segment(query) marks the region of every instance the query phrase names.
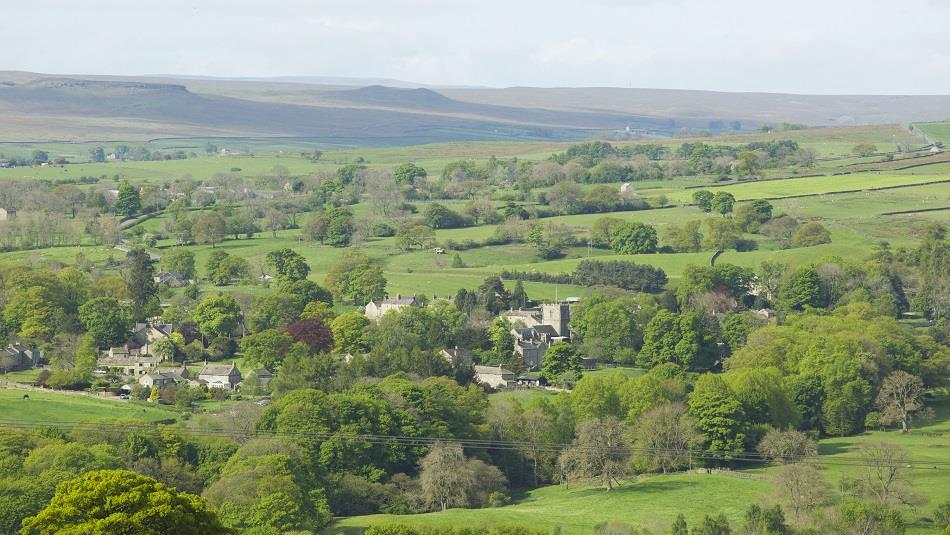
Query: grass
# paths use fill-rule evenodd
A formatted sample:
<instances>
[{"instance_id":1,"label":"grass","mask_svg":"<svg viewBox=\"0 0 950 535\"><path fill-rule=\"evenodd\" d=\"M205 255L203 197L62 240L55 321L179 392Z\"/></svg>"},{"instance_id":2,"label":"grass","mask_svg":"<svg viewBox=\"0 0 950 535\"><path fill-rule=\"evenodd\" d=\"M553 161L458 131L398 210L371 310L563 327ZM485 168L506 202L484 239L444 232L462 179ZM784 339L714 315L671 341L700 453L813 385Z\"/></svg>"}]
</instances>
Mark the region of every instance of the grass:
<instances>
[{"instance_id":1,"label":"grass","mask_svg":"<svg viewBox=\"0 0 950 535\"><path fill-rule=\"evenodd\" d=\"M776 469L770 467L745 470L753 479L717 474L679 474L646 476L609 493L602 488L550 486L530 491L519 497L514 504L494 509L453 509L448 511L407 516L373 515L341 519L329 529L330 533L352 535L372 526L395 523L429 527L522 525L551 531L557 529L566 534L589 534L598 523L618 521L664 534L678 513L683 513L692 526L706 514L726 513L736 528L747 506L754 503L773 504L773 488L769 479ZM932 400L935 416L932 422L903 435L896 431L875 431L849 437L824 439L820 443L820 454L825 479L835 488L844 476L855 478L861 475L862 467L844 464L860 459L859 450L862 445L883 440L894 442L907 448L913 461L950 463L950 451L945 438L950 435L950 397L945 393ZM909 524L908 535L921 535L935 532L930 517L935 507L949 498L950 471L916 466L907 473L911 488L925 503L915 508L906 507L901 510ZM492 394L492 401L510 396L521 401L531 398L526 392ZM636 369L627 369L625 373L637 373Z\"/></svg>"},{"instance_id":2,"label":"grass","mask_svg":"<svg viewBox=\"0 0 950 535\"><path fill-rule=\"evenodd\" d=\"M799 195L816 195L855 190L877 189L887 187L911 185L946 179L948 177L934 174L925 175L889 173L858 173L847 175L810 177L770 181L753 181L716 188L715 191L727 191L733 194L737 200L748 200L787 197ZM682 202L690 202L693 193L690 189L666 193L670 199Z\"/></svg>"},{"instance_id":3,"label":"grass","mask_svg":"<svg viewBox=\"0 0 950 535\"><path fill-rule=\"evenodd\" d=\"M3 380L11 382L32 384L42 371L42 368L34 368L30 369L8 372L0 374L0 380Z\"/></svg>"},{"instance_id":4,"label":"grass","mask_svg":"<svg viewBox=\"0 0 950 535\"><path fill-rule=\"evenodd\" d=\"M583 372L585 377L609 376L615 374L621 374L628 378L637 378L644 374L647 371L641 368L625 367L617 367L613 368L601 368L596 370Z\"/></svg>"},{"instance_id":5,"label":"grass","mask_svg":"<svg viewBox=\"0 0 950 535\"><path fill-rule=\"evenodd\" d=\"M530 388L526 389L498 392L489 395L488 400L494 404L504 400L511 399L523 405L534 399L541 398L550 398L556 396L557 394L548 390L540 388Z\"/></svg>"},{"instance_id":6,"label":"grass","mask_svg":"<svg viewBox=\"0 0 950 535\"><path fill-rule=\"evenodd\" d=\"M828 462L826 478L834 484L844 476L859 477L862 469L858 467L833 464L837 461L853 461L860 458L858 449L866 444L882 441L892 442L907 448L912 461L946 463L950 462L950 449L946 440L950 433L950 395L944 392L930 403L935 413L933 420L918 427L913 426L909 433L903 434L895 430L866 432L856 436L826 439L821 441L820 448L822 459ZM926 520L934 509L941 503L950 500L950 472L946 469L929 468L916 466L906 472L912 491L925 501L916 511L905 510L905 517L913 522L909 533L933 533L933 526Z\"/></svg>"},{"instance_id":7,"label":"grass","mask_svg":"<svg viewBox=\"0 0 950 535\"><path fill-rule=\"evenodd\" d=\"M706 513L724 512L733 522L738 522L749 504L758 502L768 491L768 482L742 479L726 475L677 474L666 476L644 477L609 492L601 488L549 486L530 491L515 504L499 508L478 510L455 509L442 512L406 516L374 515L342 519L332 526L330 533L354 534L370 526L395 523L434 527L521 525L551 531L558 529L566 535L592 533L594 525L607 521L620 521L660 533L666 532L677 515L683 512L689 524L696 525Z\"/></svg>"},{"instance_id":8,"label":"grass","mask_svg":"<svg viewBox=\"0 0 950 535\"><path fill-rule=\"evenodd\" d=\"M153 422L178 418L176 413L156 407L119 400L108 400L73 394L6 388L0 387L0 412L4 419L11 419L28 424L97 422L123 420L133 420L143 422ZM30 399L24 399L24 395L28 395Z\"/></svg>"},{"instance_id":9,"label":"grass","mask_svg":"<svg viewBox=\"0 0 950 535\"><path fill-rule=\"evenodd\" d=\"M936 142L950 143L950 122L934 122L930 123L915 123L914 127Z\"/></svg>"}]
</instances>

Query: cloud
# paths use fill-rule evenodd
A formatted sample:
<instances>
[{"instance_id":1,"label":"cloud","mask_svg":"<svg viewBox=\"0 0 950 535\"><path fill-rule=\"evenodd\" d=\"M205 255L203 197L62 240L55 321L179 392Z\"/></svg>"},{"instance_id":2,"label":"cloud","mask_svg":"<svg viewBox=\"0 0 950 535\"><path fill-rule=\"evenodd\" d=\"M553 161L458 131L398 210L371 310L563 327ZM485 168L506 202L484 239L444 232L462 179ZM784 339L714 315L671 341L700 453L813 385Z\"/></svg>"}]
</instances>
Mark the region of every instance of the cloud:
<instances>
[{"instance_id":1,"label":"cloud","mask_svg":"<svg viewBox=\"0 0 950 535\"><path fill-rule=\"evenodd\" d=\"M375 20L367 20L369 21L341 19L332 17L319 17L312 20L312 22L329 29L363 33L373 33L377 32L383 28L382 22Z\"/></svg>"},{"instance_id":2,"label":"cloud","mask_svg":"<svg viewBox=\"0 0 950 535\"><path fill-rule=\"evenodd\" d=\"M634 44L626 44L615 46L595 43L583 37L574 37L569 40L544 44L530 55L531 59L539 62L575 66L602 65L620 65L643 64L651 62L655 55L655 51L651 48Z\"/></svg>"}]
</instances>

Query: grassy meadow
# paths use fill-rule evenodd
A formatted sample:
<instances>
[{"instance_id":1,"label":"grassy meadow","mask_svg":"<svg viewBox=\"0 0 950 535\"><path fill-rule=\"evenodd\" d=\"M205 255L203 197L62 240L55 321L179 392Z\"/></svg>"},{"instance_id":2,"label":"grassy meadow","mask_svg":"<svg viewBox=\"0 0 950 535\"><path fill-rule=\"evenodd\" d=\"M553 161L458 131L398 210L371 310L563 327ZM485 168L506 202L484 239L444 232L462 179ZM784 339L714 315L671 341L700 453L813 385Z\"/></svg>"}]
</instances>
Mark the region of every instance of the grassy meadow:
<instances>
[{"instance_id":1,"label":"grassy meadow","mask_svg":"<svg viewBox=\"0 0 950 535\"><path fill-rule=\"evenodd\" d=\"M770 488L766 481L740 479L729 475L691 474L677 474L665 476L644 477L608 492L602 488L549 486L530 491L510 506L488 509L453 509L448 511L407 516L375 515L342 519L330 528L328 532L349 535L358 533L370 526L400 523L431 527L488 526L521 525L551 531L558 528L565 535L586 535L594 533L594 526L602 522L621 521L634 526L647 528L662 533L668 530L676 515L682 512L690 523L698 523L706 512L722 511L734 522L739 521L748 505L757 501Z\"/></svg>"},{"instance_id":2,"label":"grassy meadow","mask_svg":"<svg viewBox=\"0 0 950 535\"><path fill-rule=\"evenodd\" d=\"M649 529L656 533L665 533L678 514L684 514L689 524L694 525L706 514L725 513L736 528L749 504L771 505L780 501L772 480L776 472L776 467L741 469L740 475L683 473L664 475L642 475L611 491L601 487L552 485L514 496L512 505L487 509L452 509L447 511L407 516L372 515L340 519L327 531L337 534L355 534L371 526L389 524L406 524L435 527L450 526L495 526L516 524L550 530L558 529L565 534L592 534L597 524L609 521L622 521L632 526ZM856 436L824 439L820 443L818 463L826 480L835 490L843 477L858 478L865 468L853 464L860 459L859 449L862 445L880 441L890 441L906 447L914 464L904 474L920 505L903 508L904 518L909 524L908 535L921 535L935 533L930 515L937 505L949 499L950 465L927 467L926 462L950 463L950 451L946 444L946 436L950 435L950 398L945 393L934 401L935 418L905 435L893 430L867 432ZM516 392L494 396L511 396L523 401L527 394Z\"/></svg>"},{"instance_id":3,"label":"grassy meadow","mask_svg":"<svg viewBox=\"0 0 950 535\"><path fill-rule=\"evenodd\" d=\"M926 183L950 179L950 169L937 164L921 168L928 172L882 172L718 184L714 191L728 191L742 201L771 197L776 213L820 222L832 232L832 243L803 249L781 249L777 243L761 235L746 235L758 241L758 250L747 252L726 251L719 261L755 268L764 260L777 260L797 265L830 256L862 258L878 240L888 240L895 246L911 246L928 223L947 219L950 210L883 216L885 212L927 210L950 207L950 183ZM237 147L272 150L251 156L216 156L156 162L116 162L48 167L0 169L0 178L52 178L65 175L118 176L141 181L165 181L187 175L200 179L240 168L238 173L251 178L270 173L276 164L287 168L292 176L334 170L339 164L362 157L372 165L391 166L411 159L422 164L434 178L446 163L463 158L483 160L491 156L541 159L566 148L566 144L514 142L449 143L393 148L328 149L316 164L298 154L306 145ZM533 247L523 244L488 246L438 255L428 250L401 251L393 238L372 238L356 245L385 268L389 293L452 296L459 287L476 287L485 277L509 270L556 273L570 271L585 257L617 258L611 251L581 246L566 249L563 259L542 261ZM689 205L696 185L714 184L701 176L634 183L638 191L650 198L665 194L674 206L658 210L558 216L543 220L570 226L582 243L593 224L604 216L654 225L662 239L669 226L712 217ZM851 161L845 149L858 142L872 142L884 151L889 141L908 143L922 139L898 127L863 127L852 129L815 129L712 139L718 142L747 142L755 140L794 139L824 147L823 155L833 161ZM263 231L251 239L228 240L215 247L246 258L258 273L263 267L266 253L287 246L302 254L312 266L311 279L320 282L343 250L301 242L298 230L283 230L275 235ZM94 265L106 267L110 259L121 258L125 253L105 247L91 245L0 253L0 261L27 265L74 264L79 254ZM623 258L664 268L673 283L687 265L709 263L711 252L638 255ZM482 241L494 235L495 225L436 230L436 242ZM525 283L531 298L546 299L582 294L583 288L535 283ZM160 232L164 223L164 214L139 223L145 232ZM193 245L200 274L213 247ZM262 285L227 286L220 290L255 294L265 290ZM204 140L177 140L177 146L199 150ZM151 251L159 256L174 244L166 239ZM372 208L365 202L353 206L354 213L366 213ZM74 145L47 147L81 154ZM451 267L456 252L465 267ZM298 222L310 216L300 213ZM684 140L665 140L671 145ZM175 146L167 139L165 147Z\"/></svg>"},{"instance_id":4,"label":"grassy meadow","mask_svg":"<svg viewBox=\"0 0 950 535\"><path fill-rule=\"evenodd\" d=\"M835 256L855 260L865 258L879 241L887 240L895 247L913 247L928 223L950 221L950 211L920 211L950 208L950 182L933 183L950 179L950 162L913 169L832 175L851 163L880 161L880 157L856 158L850 152L856 143L874 143L880 151L894 151L899 143L919 147L928 143L926 138L897 125L875 127L825 128L700 139L649 140L674 147L684 142L732 143L792 139L817 152L819 159L815 172L823 176L720 183L712 177L690 177L634 183L637 190L648 199L664 194L673 207L639 211L558 216L542 220L567 225L581 239L558 260L540 260L534 247L524 244L485 246L440 255L428 250L401 251L393 238L371 238L354 245L383 267L390 293L450 297L460 288L472 288L501 271L571 272L584 258L621 259L663 268L674 287L687 265L709 265L712 252L617 256L612 251L583 246L595 221L605 216L655 225L662 245L666 231L673 225L715 217L690 205L695 186L709 185L713 191L729 191L741 202L771 198L775 213L821 223L831 232L832 243L803 248L782 249L776 241L758 234L744 236L757 240L759 249L747 252L725 251L717 262L755 268L768 259L796 266ZM427 526L470 526L516 524L561 531L564 535L592 533L596 524L614 519L663 533L680 511L694 525L704 514L722 512L737 523L750 503L773 501L772 467L747 468L748 479L726 474L686 474L642 476L611 492L582 486L550 486L515 496L512 504L496 509L456 510L403 517L380 515L340 519L329 531L351 535L371 525L399 522ZM251 179L272 175L278 165L295 177L330 171L361 158L370 166L390 167L411 160L424 167L434 181L448 163L465 158L482 162L492 157L542 160L568 147L566 142L479 142L367 148L317 146L303 141L159 140L148 144L151 149L195 151L200 157L171 161L87 163L42 167L0 169L0 180L52 180L85 176L126 179L139 183L161 183L188 176L204 181L219 173L235 173ZM175 413L158 407L63 394L0 388L0 413L3 418L35 423L123 420L154 421L175 418ZM935 418L906 435L879 431L821 441L821 461L826 479L836 488L842 477L857 477L861 467L851 466L861 445L884 438L907 446L914 460L950 464L950 396L937 398ZM302 242L299 229L260 233L251 239L228 240L214 246L191 245L201 277L212 250L220 249L249 260L255 275L267 270L264 259L268 252L288 246L302 255L312 268L310 278L321 283L344 249ZM80 255L99 270L115 270L110 261L125 257L119 249L90 245L0 253L0 263L15 265L72 265ZM911 485L923 500L917 508L905 510L914 534L933 533L928 518L935 506L950 497L950 471L916 465L908 472ZM6 144L0 144L0 152L18 155L39 147L50 152L50 157L69 156L81 161L95 144ZM496 232L494 224L436 231L436 242L484 241ZM530 299L545 300L584 295L582 287L528 282L524 284ZM223 291L254 295L268 291L266 283L219 287L202 284L203 292ZM914 125L929 138L950 140L950 123ZM540 389L491 395L493 403L511 396L520 401L554 394ZM203 144L208 141L245 153L231 156L204 156ZM160 232L165 218L161 214L139 224L147 232ZM150 251L160 256L175 246L165 239ZM325 151L317 163L299 153L317 148ZM0 380L29 381L29 374L12 374ZM366 201L352 207L357 214L372 210ZM765 177L789 176L788 170L770 170ZM643 371L623 368L618 372L634 377ZM619 373L615 370L597 370L594 374ZM456 253L462 265L453 268ZM301 223L310 215L298 214Z\"/></svg>"},{"instance_id":5,"label":"grassy meadow","mask_svg":"<svg viewBox=\"0 0 950 535\"><path fill-rule=\"evenodd\" d=\"M0 387L0 420L14 420L28 424L80 423L91 422L134 421L143 423L177 419L177 413L159 407L119 400L109 400L79 395ZM24 399L24 395L28 395L30 399Z\"/></svg>"}]
</instances>

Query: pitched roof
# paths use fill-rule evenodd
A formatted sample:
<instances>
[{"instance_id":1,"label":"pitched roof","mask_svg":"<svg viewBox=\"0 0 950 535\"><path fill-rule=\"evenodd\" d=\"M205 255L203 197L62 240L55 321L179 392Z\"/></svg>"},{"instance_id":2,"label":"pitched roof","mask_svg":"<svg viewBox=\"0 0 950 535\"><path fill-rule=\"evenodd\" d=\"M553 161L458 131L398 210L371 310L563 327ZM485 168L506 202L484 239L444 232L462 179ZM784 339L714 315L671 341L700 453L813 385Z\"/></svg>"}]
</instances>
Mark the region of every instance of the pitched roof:
<instances>
[{"instance_id":1,"label":"pitched roof","mask_svg":"<svg viewBox=\"0 0 950 535\"><path fill-rule=\"evenodd\" d=\"M512 375L514 373L500 366L483 366L477 365L473 367L477 375Z\"/></svg>"},{"instance_id":2,"label":"pitched roof","mask_svg":"<svg viewBox=\"0 0 950 535\"><path fill-rule=\"evenodd\" d=\"M395 298L387 298L380 301L372 301L375 305L386 304L392 305L413 306L417 306L420 302L413 296L404 296L397 294Z\"/></svg>"},{"instance_id":3,"label":"pitched roof","mask_svg":"<svg viewBox=\"0 0 950 535\"><path fill-rule=\"evenodd\" d=\"M540 334L544 334L550 336L558 336L558 334L554 327L550 325L537 325L531 328L537 333Z\"/></svg>"},{"instance_id":4,"label":"pitched roof","mask_svg":"<svg viewBox=\"0 0 950 535\"><path fill-rule=\"evenodd\" d=\"M472 353L466 349L462 348L455 347L453 348L446 348L441 351L453 358L467 358L471 357Z\"/></svg>"},{"instance_id":5,"label":"pitched roof","mask_svg":"<svg viewBox=\"0 0 950 535\"><path fill-rule=\"evenodd\" d=\"M205 365L198 374L200 375L230 375L234 371L238 371L235 364L233 363L229 365Z\"/></svg>"}]
</instances>

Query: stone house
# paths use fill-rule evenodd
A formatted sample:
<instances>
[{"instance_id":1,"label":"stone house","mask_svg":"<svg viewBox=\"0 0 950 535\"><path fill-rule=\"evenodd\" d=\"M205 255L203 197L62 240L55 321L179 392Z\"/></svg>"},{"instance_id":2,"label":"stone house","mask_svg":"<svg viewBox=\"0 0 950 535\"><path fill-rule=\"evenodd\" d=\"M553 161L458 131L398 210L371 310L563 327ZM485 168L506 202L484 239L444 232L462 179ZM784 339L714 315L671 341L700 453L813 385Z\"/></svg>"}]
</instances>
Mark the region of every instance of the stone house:
<instances>
[{"instance_id":1,"label":"stone house","mask_svg":"<svg viewBox=\"0 0 950 535\"><path fill-rule=\"evenodd\" d=\"M138 381L143 387L150 388L154 386L162 389L171 384L188 383L196 386L201 383L190 380L190 373L186 366L179 368L169 368L165 369L159 368L139 377Z\"/></svg>"},{"instance_id":2,"label":"stone house","mask_svg":"<svg viewBox=\"0 0 950 535\"><path fill-rule=\"evenodd\" d=\"M558 341L569 341L570 337L569 325L571 314L571 302L565 301L556 303L543 304L540 308L535 309L515 310L504 312L501 316L516 326L510 331L514 341L514 351L520 356L527 367L532 370L540 369L543 356L550 345Z\"/></svg>"},{"instance_id":3,"label":"stone house","mask_svg":"<svg viewBox=\"0 0 950 535\"><path fill-rule=\"evenodd\" d=\"M135 376L148 374L163 362L165 358L151 356L141 348L133 347L128 344L121 346L113 347L103 353L97 361L98 368L119 368L123 374Z\"/></svg>"},{"instance_id":4,"label":"stone house","mask_svg":"<svg viewBox=\"0 0 950 535\"><path fill-rule=\"evenodd\" d=\"M389 298L379 301L370 301L364 308L364 313L367 318L374 321L378 321L388 312L393 310L397 311L407 307L420 307L421 303L413 296L404 296L397 294L395 299Z\"/></svg>"},{"instance_id":5,"label":"stone house","mask_svg":"<svg viewBox=\"0 0 950 535\"><path fill-rule=\"evenodd\" d=\"M256 368L258 369L253 369L248 373L248 377L252 376L256 377L260 386L266 388L269 383L274 377L272 373L268 370L264 368Z\"/></svg>"},{"instance_id":6,"label":"stone house","mask_svg":"<svg viewBox=\"0 0 950 535\"><path fill-rule=\"evenodd\" d=\"M159 340L166 339L174 332L174 324L162 322L159 320L150 320L142 323L137 323L133 326L132 339L138 346L141 353L150 354L151 350L150 346Z\"/></svg>"},{"instance_id":7,"label":"stone house","mask_svg":"<svg viewBox=\"0 0 950 535\"><path fill-rule=\"evenodd\" d=\"M233 390L241 381L242 375L236 366L232 361L232 365L210 365L206 364L199 373L198 379L207 383L208 388L219 388L227 390Z\"/></svg>"},{"instance_id":8,"label":"stone house","mask_svg":"<svg viewBox=\"0 0 950 535\"><path fill-rule=\"evenodd\" d=\"M0 350L0 370L5 371L15 371L31 369L42 364L43 360L42 352L38 348L29 347L19 343L11 343L2 350Z\"/></svg>"},{"instance_id":9,"label":"stone house","mask_svg":"<svg viewBox=\"0 0 950 535\"><path fill-rule=\"evenodd\" d=\"M446 348L440 351L440 356L454 366L465 366L473 364L473 357L471 352L465 349L456 347L452 348Z\"/></svg>"},{"instance_id":10,"label":"stone house","mask_svg":"<svg viewBox=\"0 0 950 535\"><path fill-rule=\"evenodd\" d=\"M505 388L513 384L516 378L514 373L500 366L478 366L474 366L475 372L475 380L479 383L495 389Z\"/></svg>"},{"instance_id":11,"label":"stone house","mask_svg":"<svg viewBox=\"0 0 950 535\"><path fill-rule=\"evenodd\" d=\"M185 278L185 276L178 272L173 272L161 271L156 273L153 279L156 284L163 285L172 288L180 288L186 286L189 282L189 280Z\"/></svg>"}]
</instances>

